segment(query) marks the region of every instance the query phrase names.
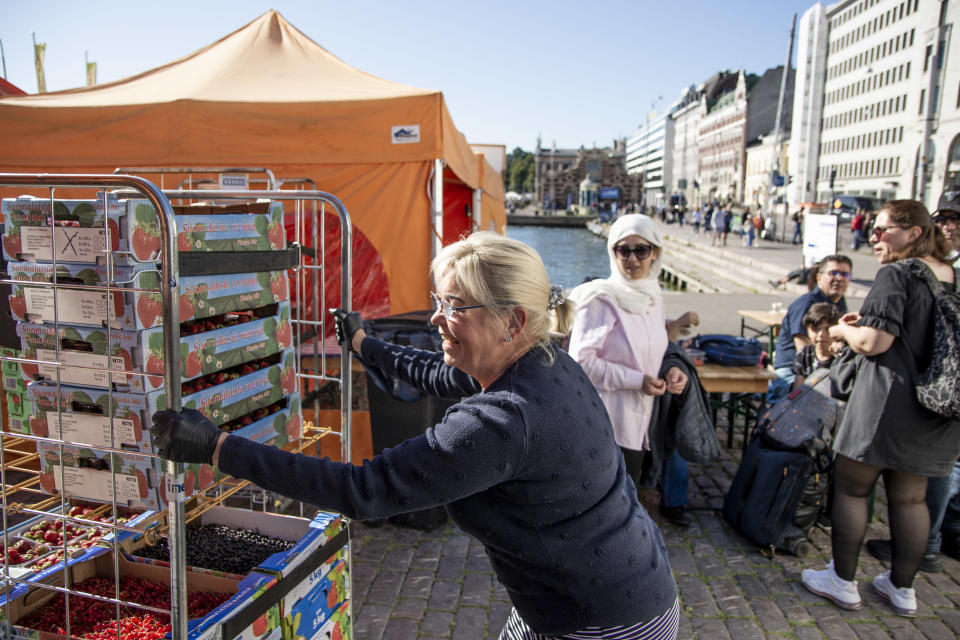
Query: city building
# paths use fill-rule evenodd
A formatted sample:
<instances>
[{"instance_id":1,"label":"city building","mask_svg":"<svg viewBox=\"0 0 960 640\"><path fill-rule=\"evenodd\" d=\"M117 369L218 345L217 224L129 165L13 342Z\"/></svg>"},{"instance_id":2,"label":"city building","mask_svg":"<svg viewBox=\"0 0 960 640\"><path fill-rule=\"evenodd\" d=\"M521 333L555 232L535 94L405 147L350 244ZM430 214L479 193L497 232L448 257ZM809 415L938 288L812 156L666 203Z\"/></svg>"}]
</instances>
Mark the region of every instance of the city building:
<instances>
[{"instance_id":1,"label":"city building","mask_svg":"<svg viewBox=\"0 0 960 640\"><path fill-rule=\"evenodd\" d=\"M633 176L639 176L639 181L643 186L642 198L639 204L645 208L667 206L672 183L672 154L674 131L674 123L668 112L659 115L652 113L646 117L646 122L627 140L627 151L626 164L627 172Z\"/></svg>"},{"instance_id":2,"label":"city building","mask_svg":"<svg viewBox=\"0 0 960 640\"><path fill-rule=\"evenodd\" d=\"M535 154L535 169L536 201L546 210L571 210L578 205L595 210L622 210L628 203L637 202L640 194L640 177L628 175L625 164L625 140L615 140L612 148L572 149L543 148L538 138Z\"/></svg>"},{"instance_id":3,"label":"city building","mask_svg":"<svg viewBox=\"0 0 960 640\"><path fill-rule=\"evenodd\" d=\"M706 112L700 122L697 139L699 184L704 202L739 203L743 201L743 183L745 142L747 118L747 93L759 77L752 74L748 75L741 70L735 73L724 72L718 76L713 92L706 92L703 97L706 103Z\"/></svg>"},{"instance_id":4,"label":"city building","mask_svg":"<svg viewBox=\"0 0 960 640\"><path fill-rule=\"evenodd\" d=\"M700 122L706 111L706 102L702 99L704 87L702 83L699 87L691 85L683 90L680 97L670 108L671 117L674 121L673 130L672 171L673 181L671 190L672 196L685 203L688 208L701 205L698 174L699 158L697 143Z\"/></svg>"},{"instance_id":5,"label":"city building","mask_svg":"<svg viewBox=\"0 0 960 640\"><path fill-rule=\"evenodd\" d=\"M775 212L782 213L783 207L785 186L782 188L771 184L771 172L774 168L776 155L774 135L772 131L769 135L763 136L748 143L745 152L745 159L746 167L744 179L744 197L743 204L752 210L763 209L767 206L767 195L769 187L773 186L770 205L771 209L766 213ZM780 175L785 176L784 183L789 175L789 139L784 139L780 147Z\"/></svg>"},{"instance_id":6,"label":"city building","mask_svg":"<svg viewBox=\"0 0 960 640\"><path fill-rule=\"evenodd\" d=\"M960 43L952 43L953 25L960 20L960 6L956 3L909 0L845 0L825 7L819 2L804 13L798 28L797 82L794 103L790 165L796 173L789 194L790 200L828 202L834 194L866 195L883 199L916 197L932 209L942 189L960 181Z\"/></svg>"}]
</instances>

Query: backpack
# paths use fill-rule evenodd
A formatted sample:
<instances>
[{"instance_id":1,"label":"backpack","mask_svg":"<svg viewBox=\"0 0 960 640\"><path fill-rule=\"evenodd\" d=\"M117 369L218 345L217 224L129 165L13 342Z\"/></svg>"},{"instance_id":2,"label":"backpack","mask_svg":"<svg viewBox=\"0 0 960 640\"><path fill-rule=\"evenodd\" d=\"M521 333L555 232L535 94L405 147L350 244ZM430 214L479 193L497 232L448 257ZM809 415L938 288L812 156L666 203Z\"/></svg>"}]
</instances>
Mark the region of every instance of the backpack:
<instances>
[{"instance_id":1,"label":"backpack","mask_svg":"<svg viewBox=\"0 0 960 640\"><path fill-rule=\"evenodd\" d=\"M960 418L960 295L956 289L960 284L960 269L954 267L954 286L951 291L938 280L933 272L922 260L911 258L894 263L901 270L922 280L930 290L934 298L934 325L933 350L928 368L918 375L915 387L919 403L932 412L954 419Z\"/></svg>"},{"instance_id":2,"label":"backpack","mask_svg":"<svg viewBox=\"0 0 960 640\"><path fill-rule=\"evenodd\" d=\"M696 335L692 340L691 347L704 351L708 361L725 366L755 366L760 364L763 353L763 347L756 338L745 338L738 336L719 334Z\"/></svg>"}]
</instances>

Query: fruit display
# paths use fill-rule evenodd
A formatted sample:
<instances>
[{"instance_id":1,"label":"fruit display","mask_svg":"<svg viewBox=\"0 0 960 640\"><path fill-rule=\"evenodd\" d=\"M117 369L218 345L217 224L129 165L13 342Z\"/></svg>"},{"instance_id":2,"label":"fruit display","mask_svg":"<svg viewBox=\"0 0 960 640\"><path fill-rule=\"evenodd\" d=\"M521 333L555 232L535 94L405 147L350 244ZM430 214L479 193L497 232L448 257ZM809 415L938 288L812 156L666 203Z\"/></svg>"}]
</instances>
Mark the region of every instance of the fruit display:
<instances>
[{"instance_id":1,"label":"fruit display","mask_svg":"<svg viewBox=\"0 0 960 640\"><path fill-rule=\"evenodd\" d=\"M28 196L3 199L0 203L0 209L6 221L2 243L4 259L13 261L52 262L54 254L58 262L93 263L105 260L106 234L104 218L109 217L111 247L114 251L122 249L117 219L125 207L113 196L107 196L106 200L99 194L96 200L57 200L53 202L52 215L50 198L36 198Z\"/></svg>"},{"instance_id":2,"label":"fruit display","mask_svg":"<svg viewBox=\"0 0 960 640\"><path fill-rule=\"evenodd\" d=\"M100 637L82 635L101 633L109 628L102 625L117 624L115 604L75 595L70 598L70 629L72 635L82 637ZM164 584L150 580L129 576L121 576L119 580L119 600L170 610L170 589ZM48 603L17 621L18 626L41 631L60 634L65 633L65 596L57 592ZM231 594L210 592L189 592L187 598L190 619L202 617L229 598ZM95 576L82 581L73 588L77 591L109 598L116 597L114 580L101 576ZM130 617L150 618L162 625L169 624L169 616L145 612L139 608L120 606L120 624ZM143 622L132 624L138 630Z\"/></svg>"},{"instance_id":3,"label":"fruit display","mask_svg":"<svg viewBox=\"0 0 960 640\"><path fill-rule=\"evenodd\" d=\"M42 365L31 363L19 363L24 377L29 380L56 383L59 369L60 384L74 384L105 388L112 384L115 389L144 392L144 377L136 374L108 374L105 369L133 371L135 365L134 356L138 347L138 336L135 332L115 330L109 332L109 346L106 329L82 326L38 324L18 322L17 329L24 358L57 362L67 366Z\"/></svg>"},{"instance_id":4,"label":"fruit display","mask_svg":"<svg viewBox=\"0 0 960 640\"><path fill-rule=\"evenodd\" d=\"M348 562L340 560L326 571L316 571L299 585L293 588L281 601L282 627L289 633L283 636L293 638L299 637L315 638L323 626L332 619L347 597L346 587L349 583Z\"/></svg>"},{"instance_id":5,"label":"fruit display","mask_svg":"<svg viewBox=\"0 0 960 640\"><path fill-rule=\"evenodd\" d=\"M46 543L52 546L62 546L64 541L70 541L76 538L87 535L91 530L87 528L77 526L69 522L57 519L44 519L27 530L21 533L23 537L37 542Z\"/></svg>"},{"instance_id":6,"label":"fruit display","mask_svg":"<svg viewBox=\"0 0 960 640\"><path fill-rule=\"evenodd\" d=\"M23 540L13 541L7 546L0 544L0 552L6 560L9 565L18 566L28 563L50 552L50 548L45 544L37 542L32 542L23 538Z\"/></svg>"},{"instance_id":7,"label":"fruit display","mask_svg":"<svg viewBox=\"0 0 960 640\"><path fill-rule=\"evenodd\" d=\"M186 532L186 560L188 566L210 569L231 574L246 574L275 553L292 548L296 542L266 536L247 529L238 529L218 524L207 524L197 527L187 527ZM156 545L143 547L133 552L136 556L164 561L169 561L168 537L162 537Z\"/></svg>"}]
</instances>

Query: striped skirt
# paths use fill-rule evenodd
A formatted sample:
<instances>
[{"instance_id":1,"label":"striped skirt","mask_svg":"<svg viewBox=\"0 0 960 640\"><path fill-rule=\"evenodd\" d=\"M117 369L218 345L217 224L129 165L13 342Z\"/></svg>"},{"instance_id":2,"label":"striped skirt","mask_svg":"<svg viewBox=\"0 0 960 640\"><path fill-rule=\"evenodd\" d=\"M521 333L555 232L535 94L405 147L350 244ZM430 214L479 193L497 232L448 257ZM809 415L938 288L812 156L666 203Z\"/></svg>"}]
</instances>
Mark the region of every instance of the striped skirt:
<instances>
[{"instance_id":1,"label":"striped skirt","mask_svg":"<svg viewBox=\"0 0 960 640\"><path fill-rule=\"evenodd\" d=\"M513 609L500 635L498 640L676 640L679 624L679 601L675 600L673 606L663 614L651 620L631 625L612 627L591 627L574 633L557 636L547 636L534 632L520 617L517 611Z\"/></svg>"}]
</instances>

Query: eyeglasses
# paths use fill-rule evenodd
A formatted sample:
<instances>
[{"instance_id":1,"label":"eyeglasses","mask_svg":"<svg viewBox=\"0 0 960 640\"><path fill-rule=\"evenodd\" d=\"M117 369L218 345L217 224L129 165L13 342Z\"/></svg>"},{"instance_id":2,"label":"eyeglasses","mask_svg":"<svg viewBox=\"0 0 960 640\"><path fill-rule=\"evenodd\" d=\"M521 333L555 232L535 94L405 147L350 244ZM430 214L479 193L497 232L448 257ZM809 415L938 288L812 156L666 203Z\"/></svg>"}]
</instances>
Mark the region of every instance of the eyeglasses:
<instances>
[{"instance_id":1,"label":"eyeglasses","mask_svg":"<svg viewBox=\"0 0 960 640\"><path fill-rule=\"evenodd\" d=\"M448 321L454 313L472 309L486 307L487 305L452 306L450 302L438 296L435 292L431 292L431 296L434 302L436 311L440 311Z\"/></svg>"},{"instance_id":2,"label":"eyeglasses","mask_svg":"<svg viewBox=\"0 0 960 640\"><path fill-rule=\"evenodd\" d=\"M620 258L625 260L629 258L632 253L638 260L644 260L651 255L654 247L651 245L639 245L635 247L631 247L624 245L616 245L613 249L614 253Z\"/></svg>"},{"instance_id":3,"label":"eyeglasses","mask_svg":"<svg viewBox=\"0 0 960 640\"><path fill-rule=\"evenodd\" d=\"M845 279L849 279L852 277L852 273L847 271L835 270L832 270L824 272L828 275L832 277L840 277Z\"/></svg>"},{"instance_id":4,"label":"eyeglasses","mask_svg":"<svg viewBox=\"0 0 960 640\"><path fill-rule=\"evenodd\" d=\"M895 225L881 226L877 225L879 226L874 226L871 232L871 236L875 235L880 239L889 229L900 229L905 228L901 225Z\"/></svg>"}]
</instances>

